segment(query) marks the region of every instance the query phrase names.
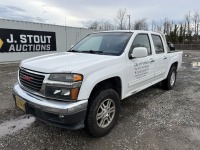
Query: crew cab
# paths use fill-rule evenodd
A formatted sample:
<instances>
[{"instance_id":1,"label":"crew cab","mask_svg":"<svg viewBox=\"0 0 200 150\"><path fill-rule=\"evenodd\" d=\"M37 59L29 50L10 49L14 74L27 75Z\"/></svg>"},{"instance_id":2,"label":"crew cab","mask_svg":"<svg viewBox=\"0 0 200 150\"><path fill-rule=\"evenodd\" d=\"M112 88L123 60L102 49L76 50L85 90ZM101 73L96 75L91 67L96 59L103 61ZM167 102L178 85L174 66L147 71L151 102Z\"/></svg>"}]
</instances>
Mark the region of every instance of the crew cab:
<instances>
[{"instance_id":1,"label":"crew cab","mask_svg":"<svg viewBox=\"0 0 200 150\"><path fill-rule=\"evenodd\" d=\"M24 60L20 63L18 74L18 81L13 88L13 95L17 106L26 113L34 115L38 119L51 124L73 130L77 129L86 128L90 134L96 137L104 136L114 127L118 120L120 109L120 101L140 91L157 83L161 82L163 87L167 90L171 90L174 86L176 81L177 72L181 65L182 61L182 51L170 51L164 35L156 32L135 30L131 31L125 31L114 31L98 32L90 34L66 52L51 54Z\"/></svg>"}]
</instances>

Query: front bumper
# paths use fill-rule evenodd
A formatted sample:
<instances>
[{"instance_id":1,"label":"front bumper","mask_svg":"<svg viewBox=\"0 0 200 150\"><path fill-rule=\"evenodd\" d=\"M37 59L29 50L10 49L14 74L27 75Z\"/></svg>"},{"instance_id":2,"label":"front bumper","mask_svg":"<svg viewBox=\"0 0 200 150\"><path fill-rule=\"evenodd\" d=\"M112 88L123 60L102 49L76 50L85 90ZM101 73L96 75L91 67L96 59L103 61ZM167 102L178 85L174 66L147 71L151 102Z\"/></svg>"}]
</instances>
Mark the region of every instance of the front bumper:
<instances>
[{"instance_id":1,"label":"front bumper","mask_svg":"<svg viewBox=\"0 0 200 150\"><path fill-rule=\"evenodd\" d=\"M13 88L13 92L14 100L17 95L19 97L26 102L25 106L26 110L26 113L34 115L38 119L60 127L62 127L70 129L77 129L84 128L84 122L87 110L87 108L88 100L84 100L73 102L69 102L57 101L49 99L46 99L32 94L24 90L20 87L18 83L16 83Z\"/></svg>"}]
</instances>

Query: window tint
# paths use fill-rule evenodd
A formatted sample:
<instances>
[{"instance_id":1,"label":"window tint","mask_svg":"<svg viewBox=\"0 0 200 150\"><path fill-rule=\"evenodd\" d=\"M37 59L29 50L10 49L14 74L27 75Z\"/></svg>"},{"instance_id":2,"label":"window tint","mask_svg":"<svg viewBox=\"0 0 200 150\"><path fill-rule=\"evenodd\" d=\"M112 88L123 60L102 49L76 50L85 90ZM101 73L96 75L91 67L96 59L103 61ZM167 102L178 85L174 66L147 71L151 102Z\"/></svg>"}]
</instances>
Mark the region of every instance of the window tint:
<instances>
[{"instance_id":1,"label":"window tint","mask_svg":"<svg viewBox=\"0 0 200 150\"><path fill-rule=\"evenodd\" d=\"M164 53L164 50L162 41L159 35L152 35L153 43L154 43L155 51L157 54L160 53Z\"/></svg>"},{"instance_id":2,"label":"window tint","mask_svg":"<svg viewBox=\"0 0 200 150\"><path fill-rule=\"evenodd\" d=\"M150 44L150 42L147 34L138 34L135 38L131 47L131 51L132 50L137 47L143 47L147 48L148 52L148 55L151 55L152 54Z\"/></svg>"}]
</instances>

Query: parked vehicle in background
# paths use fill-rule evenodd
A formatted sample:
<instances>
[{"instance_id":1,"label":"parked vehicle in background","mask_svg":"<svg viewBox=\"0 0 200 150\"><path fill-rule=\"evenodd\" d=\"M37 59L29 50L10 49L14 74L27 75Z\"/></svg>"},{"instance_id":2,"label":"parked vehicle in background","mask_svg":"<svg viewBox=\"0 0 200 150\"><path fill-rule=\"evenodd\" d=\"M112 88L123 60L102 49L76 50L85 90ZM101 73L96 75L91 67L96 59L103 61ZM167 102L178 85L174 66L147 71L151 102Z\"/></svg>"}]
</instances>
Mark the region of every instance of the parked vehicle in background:
<instances>
[{"instance_id":1,"label":"parked vehicle in background","mask_svg":"<svg viewBox=\"0 0 200 150\"><path fill-rule=\"evenodd\" d=\"M167 43L170 50L172 51L176 50L175 49L174 45L170 42Z\"/></svg>"},{"instance_id":2,"label":"parked vehicle in background","mask_svg":"<svg viewBox=\"0 0 200 150\"><path fill-rule=\"evenodd\" d=\"M181 65L182 61L182 52L172 52L168 53L168 46L164 36L159 33L148 31L115 31L99 32L91 34L86 37L78 43L67 52L40 56L22 61L19 68L18 81L13 88L13 93L16 104L19 108L41 120L58 126L70 129L80 129L86 127L91 135L98 137L103 136L111 131L118 119L120 110L120 100L124 99L138 92L159 82L162 82L165 89L169 90L174 87L176 80L177 72Z\"/></svg>"}]
</instances>

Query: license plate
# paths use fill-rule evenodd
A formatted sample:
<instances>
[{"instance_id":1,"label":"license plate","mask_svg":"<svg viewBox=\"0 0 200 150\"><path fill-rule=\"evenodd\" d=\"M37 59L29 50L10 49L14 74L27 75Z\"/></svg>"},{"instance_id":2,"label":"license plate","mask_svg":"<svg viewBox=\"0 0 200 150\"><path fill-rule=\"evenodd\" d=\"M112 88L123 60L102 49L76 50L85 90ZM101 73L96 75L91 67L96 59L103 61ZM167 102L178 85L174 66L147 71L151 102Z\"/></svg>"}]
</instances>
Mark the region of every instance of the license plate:
<instances>
[{"instance_id":1,"label":"license plate","mask_svg":"<svg viewBox=\"0 0 200 150\"><path fill-rule=\"evenodd\" d=\"M26 102L17 96L16 97L16 102L17 108L18 106L21 110L26 111L25 106L25 104Z\"/></svg>"}]
</instances>

